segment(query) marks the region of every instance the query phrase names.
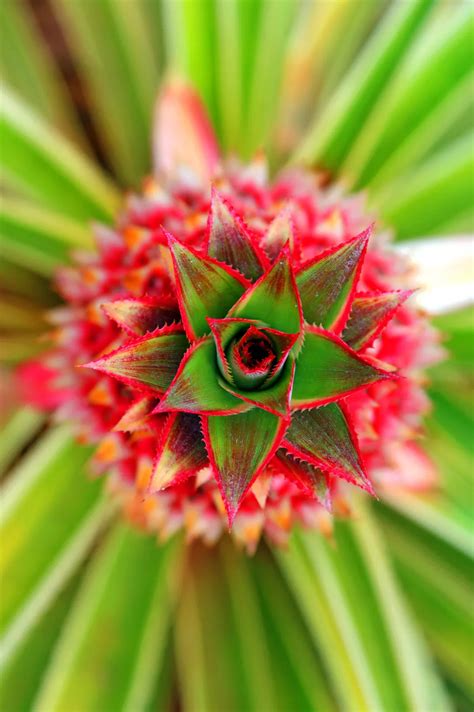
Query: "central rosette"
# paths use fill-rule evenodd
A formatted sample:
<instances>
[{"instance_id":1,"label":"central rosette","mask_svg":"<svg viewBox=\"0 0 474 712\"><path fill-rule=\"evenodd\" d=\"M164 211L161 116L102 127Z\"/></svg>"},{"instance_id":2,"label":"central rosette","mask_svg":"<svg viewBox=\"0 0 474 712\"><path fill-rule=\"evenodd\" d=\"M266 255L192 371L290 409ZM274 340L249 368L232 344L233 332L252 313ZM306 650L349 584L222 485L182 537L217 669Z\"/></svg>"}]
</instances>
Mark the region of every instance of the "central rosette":
<instances>
[{"instance_id":1,"label":"central rosette","mask_svg":"<svg viewBox=\"0 0 474 712\"><path fill-rule=\"evenodd\" d=\"M268 335L263 331L251 325L243 334L233 340L226 351L226 355L229 363L233 381L242 388L251 390L263 386L271 374L272 367L275 363L277 356L274 345Z\"/></svg>"}]
</instances>

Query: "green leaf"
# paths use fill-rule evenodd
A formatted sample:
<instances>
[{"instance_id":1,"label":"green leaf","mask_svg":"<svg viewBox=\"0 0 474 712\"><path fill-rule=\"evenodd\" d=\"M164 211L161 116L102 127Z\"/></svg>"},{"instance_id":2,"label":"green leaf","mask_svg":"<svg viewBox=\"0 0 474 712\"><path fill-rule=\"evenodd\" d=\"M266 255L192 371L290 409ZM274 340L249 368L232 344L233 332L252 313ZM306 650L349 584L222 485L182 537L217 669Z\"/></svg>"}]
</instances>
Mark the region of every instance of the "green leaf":
<instances>
[{"instance_id":1,"label":"green leaf","mask_svg":"<svg viewBox=\"0 0 474 712\"><path fill-rule=\"evenodd\" d=\"M0 442L0 472L2 476L8 468L31 440L37 435L45 420L45 416L41 413L28 406L24 406L14 412L2 428Z\"/></svg>"},{"instance_id":2,"label":"green leaf","mask_svg":"<svg viewBox=\"0 0 474 712\"><path fill-rule=\"evenodd\" d=\"M143 10L140 2L115 2L111 0L85 0L71 3L66 0L55 0L57 16L72 47L88 96L92 104L91 109L107 151L107 157L122 181L128 185L135 185L150 168L149 140L154 97L158 84L158 68L156 64Z\"/></svg>"},{"instance_id":3,"label":"green leaf","mask_svg":"<svg viewBox=\"0 0 474 712\"><path fill-rule=\"evenodd\" d=\"M471 51L473 27L472 7L463 6L454 13L454 22L443 16L421 37L420 48L407 61L409 67L396 78L383 100L377 106L352 149L342 170L345 174L356 178L356 188L370 184L381 169L387 177L385 165L414 132L420 139L421 145L426 151L426 143L422 136L433 115L446 100L451 100L457 88L472 71L472 55ZM411 147L415 152L412 158L413 165L419 155L413 141ZM432 123L431 136L435 138L435 127ZM467 105L467 94L464 101Z\"/></svg>"},{"instance_id":4,"label":"green leaf","mask_svg":"<svg viewBox=\"0 0 474 712\"><path fill-rule=\"evenodd\" d=\"M51 56L42 40L42 36L29 9L14 0L4 0L0 5L0 23L2 27L2 41L0 47L0 72L2 77L12 89L56 126L65 130L72 139L83 141L83 137L60 75L58 69L54 64Z\"/></svg>"},{"instance_id":5,"label":"green leaf","mask_svg":"<svg viewBox=\"0 0 474 712\"><path fill-rule=\"evenodd\" d=\"M370 227L358 236L343 244L330 249L303 266L296 274L296 281L301 299L304 317L307 322L338 332L342 330L347 319L359 277L372 228Z\"/></svg>"},{"instance_id":6,"label":"green leaf","mask_svg":"<svg viewBox=\"0 0 474 712\"><path fill-rule=\"evenodd\" d=\"M56 267L69 261L69 253L74 248L91 248L93 243L89 230L80 223L62 215L39 208L26 201L3 196L0 207L0 233L2 241L2 252L9 259L38 273L49 277L53 274Z\"/></svg>"},{"instance_id":7,"label":"green leaf","mask_svg":"<svg viewBox=\"0 0 474 712\"><path fill-rule=\"evenodd\" d=\"M249 409L248 405L236 398L219 385L219 379L216 358L216 349L213 339L209 337L194 344L187 352L174 379L155 412L178 411L201 413L234 413Z\"/></svg>"},{"instance_id":8,"label":"green leaf","mask_svg":"<svg viewBox=\"0 0 474 712\"><path fill-rule=\"evenodd\" d=\"M338 169L399 66L423 25L433 5L433 0L415 0L409 3L394 3L376 28L366 45L330 100L319 114L301 148L297 151L296 160L311 163L318 163L326 168L334 170Z\"/></svg>"},{"instance_id":9,"label":"green leaf","mask_svg":"<svg viewBox=\"0 0 474 712\"><path fill-rule=\"evenodd\" d=\"M353 301L348 321L341 338L352 348L357 351L371 343L378 335L394 315L399 306L413 293L408 290L396 292L389 292L381 294L358 295Z\"/></svg>"},{"instance_id":10,"label":"green leaf","mask_svg":"<svg viewBox=\"0 0 474 712\"><path fill-rule=\"evenodd\" d=\"M97 500L101 482L89 483L81 472L90 453L88 449L74 444L68 428L53 429L41 439L11 474L3 490L0 523L0 533L2 540L2 555L0 565L2 572L2 588L1 607L4 642L3 652L4 660L9 659L84 559L98 533L110 516L110 508Z\"/></svg>"},{"instance_id":11,"label":"green leaf","mask_svg":"<svg viewBox=\"0 0 474 712\"><path fill-rule=\"evenodd\" d=\"M103 175L82 155L78 151L56 132L47 126L41 118L4 87L2 93L0 120L0 133L2 140L2 171L4 180L9 181L43 205L71 217L90 220L94 218L109 219L114 215L118 207L119 199L115 189Z\"/></svg>"},{"instance_id":12,"label":"green leaf","mask_svg":"<svg viewBox=\"0 0 474 712\"><path fill-rule=\"evenodd\" d=\"M267 263L266 259L252 239L245 225L238 215L216 190L212 191L211 208L208 227L209 234L208 241L208 253L210 257L226 263L241 273L252 282L261 276Z\"/></svg>"},{"instance_id":13,"label":"green leaf","mask_svg":"<svg viewBox=\"0 0 474 712\"><path fill-rule=\"evenodd\" d=\"M268 462L278 446L284 431L285 423L277 415L255 408L245 413L226 416L210 416L203 418L203 430L209 457L224 500L230 524L234 518L241 502L252 482Z\"/></svg>"},{"instance_id":14,"label":"green leaf","mask_svg":"<svg viewBox=\"0 0 474 712\"><path fill-rule=\"evenodd\" d=\"M167 325L170 325L180 320L180 314L174 302L165 300L145 298L138 298L120 299L104 303L101 305L107 315L121 327L132 334L138 335L142 335Z\"/></svg>"},{"instance_id":15,"label":"green leaf","mask_svg":"<svg viewBox=\"0 0 474 712\"><path fill-rule=\"evenodd\" d=\"M179 412L171 415L164 431L160 436L160 442L153 466L152 474L148 490L154 492L166 487L174 481L182 481L208 464L207 454L202 438L200 420L198 416L187 413Z\"/></svg>"},{"instance_id":16,"label":"green leaf","mask_svg":"<svg viewBox=\"0 0 474 712\"><path fill-rule=\"evenodd\" d=\"M307 461L331 474L345 479L373 493L371 484L364 471L355 435L351 428L345 415L338 404L332 403L322 407L293 413L290 425L285 435L284 446L295 456Z\"/></svg>"},{"instance_id":17,"label":"green leaf","mask_svg":"<svg viewBox=\"0 0 474 712\"><path fill-rule=\"evenodd\" d=\"M278 376L277 380L271 385L264 384L260 389L246 390L233 385L220 378L219 381L222 387L245 402L255 405L257 408L261 408L277 415L288 417L289 414L291 394L293 383L295 367L294 359L290 356L286 361L282 371Z\"/></svg>"},{"instance_id":18,"label":"green leaf","mask_svg":"<svg viewBox=\"0 0 474 712\"><path fill-rule=\"evenodd\" d=\"M386 557L380 533L364 508L357 523L349 524L338 523L335 530L335 541L337 548L330 547L319 534L295 534L290 552L275 551L277 558L292 587L315 643L324 653L324 661L342 708L387 710L402 709L429 709L446 710L450 708L423 643L401 597Z\"/></svg>"},{"instance_id":19,"label":"green leaf","mask_svg":"<svg viewBox=\"0 0 474 712\"><path fill-rule=\"evenodd\" d=\"M35 703L35 710L64 710L72 707L90 710L118 709L131 710L144 709L150 700L156 674L162 663L173 600L170 584L177 571L179 549L174 541L159 549L155 541L120 524L108 536L87 572L59 641ZM96 684L98 679L103 680L101 685Z\"/></svg>"},{"instance_id":20,"label":"green leaf","mask_svg":"<svg viewBox=\"0 0 474 712\"><path fill-rule=\"evenodd\" d=\"M301 328L301 308L297 289L290 261L289 252L285 248L273 265L255 284L251 286L229 312L228 316L249 319L257 319L277 330L289 333L298 333Z\"/></svg>"},{"instance_id":21,"label":"green leaf","mask_svg":"<svg viewBox=\"0 0 474 712\"><path fill-rule=\"evenodd\" d=\"M445 223L467 212L472 202L472 176L474 169L474 153L472 149L473 136L469 134L462 137L428 159L419 167L408 175L403 175L372 196L372 204L380 206L384 220L395 227L399 238L415 237L434 233Z\"/></svg>"},{"instance_id":22,"label":"green leaf","mask_svg":"<svg viewBox=\"0 0 474 712\"><path fill-rule=\"evenodd\" d=\"M103 372L130 386L151 392L165 392L174 377L189 343L186 337L179 327L164 327L158 335L142 337L117 349L97 360L83 365L89 368Z\"/></svg>"},{"instance_id":23,"label":"green leaf","mask_svg":"<svg viewBox=\"0 0 474 712\"><path fill-rule=\"evenodd\" d=\"M381 379L393 377L393 374L381 370L362 358L336 336L317 327L306 326L303 348L297 359L295 378L292 399L292 407L303 408L320 405L339 399L343 396L365 387Z\"/></svg>"},{"instance_id":24,"label":"green leaf","mask_svg":"<svg viewBox=\"0 0 474 712\"><path fill-rule=\"evenodd\" d=\"M247 281L230 267L204 256L185 246L170 236L169 240L182 316L188 336L192 339L209 333L209 328L206 317L220 318L225 316L230 308L239 298L243 293L248 285Z\"/></svg>"}]
</instances>

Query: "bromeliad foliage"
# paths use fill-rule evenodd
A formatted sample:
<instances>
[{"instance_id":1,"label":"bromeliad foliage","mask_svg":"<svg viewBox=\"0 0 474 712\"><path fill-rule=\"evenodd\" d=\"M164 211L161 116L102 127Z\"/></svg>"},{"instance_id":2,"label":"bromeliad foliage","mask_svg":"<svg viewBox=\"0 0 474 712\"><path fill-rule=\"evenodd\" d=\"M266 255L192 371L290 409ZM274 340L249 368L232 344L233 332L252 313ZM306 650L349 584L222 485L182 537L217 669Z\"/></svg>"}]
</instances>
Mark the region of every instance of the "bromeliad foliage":
<instances>
[{"instance_id":1,"label":"bromeliad foliage","mask_svg":"<svg viewBox=\"0 0 474 712\"><path fill-rule=\"evenodd\" d=\"M374 236L357 200L332 196L312 175L301 172L284 172L270 185L261 155L251 165L220 164L215 139L199 101L190 89L174 82L166 88L158 105L155 134L156 177L146 180L143 197L132 196L114 228L95 226L98 255L78 254L79 267L60 270L57 284L69 306L54 313L56 349L45 359L53 383L61 383L59 416L77 423L83 439L99 443L94 465L99 472L112 470L112 483L133 518L165 537L184 524L190 537L214 541L227 524L251 552L263 531L282 544L296 519L310 526L327 527L327 510L345 511L345 481L374 494L373 481L393 471L390 450L395 443L409 458L417 458L413 441L426 403L414 371L437 357L436 337L416 310L402 305L410 294L408 267Z\"/></svg>"}]
</instances>

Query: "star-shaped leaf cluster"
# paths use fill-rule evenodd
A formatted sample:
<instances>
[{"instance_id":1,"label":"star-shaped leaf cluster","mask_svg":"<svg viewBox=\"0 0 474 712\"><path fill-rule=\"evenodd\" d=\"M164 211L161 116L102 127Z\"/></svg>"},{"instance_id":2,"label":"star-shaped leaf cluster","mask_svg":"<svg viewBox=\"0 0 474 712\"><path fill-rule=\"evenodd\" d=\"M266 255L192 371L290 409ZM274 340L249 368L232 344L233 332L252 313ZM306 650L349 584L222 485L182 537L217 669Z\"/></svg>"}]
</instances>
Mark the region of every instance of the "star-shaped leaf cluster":
<instances>
[{"instance_id":1,"label":"star-shaped leaf cluster","mask_svg":"<svg viewBox=\"0 0 474 712\"><path fill-rule=\"evenodd\" d=\"M150 492L178 483L210 463L222 494L230 524L251 485L269 463L327 505L330 499L329 482L337 476L373 492L360 455L355 434L343 404L343 398L378 381L396 377L392 371L358 352L373 341L409 294L405 292L381 294L357 294L357 287L372 228L304 264L293 267L295 238L288 210L279 214L261 240L257 239L226 199L213 190L204 251L199 251L165 233L173 266L177 297L122 298L102 305L108 316L133 338L123 346L87 365L132 386L156 404L153 413L170 414L159 443L150 483Z\"/></svg>"}]
</instances>

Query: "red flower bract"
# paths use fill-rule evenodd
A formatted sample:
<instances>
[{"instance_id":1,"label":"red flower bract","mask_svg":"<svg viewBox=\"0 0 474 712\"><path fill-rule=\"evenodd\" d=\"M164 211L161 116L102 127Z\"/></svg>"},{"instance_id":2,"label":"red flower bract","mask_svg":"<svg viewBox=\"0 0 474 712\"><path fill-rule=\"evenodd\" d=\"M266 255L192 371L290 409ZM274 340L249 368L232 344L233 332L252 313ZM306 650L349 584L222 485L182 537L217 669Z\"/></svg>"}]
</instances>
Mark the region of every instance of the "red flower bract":
<instances>
[{"instance_id":1,"label":"red flower bract","mask_svg":"<svg viewBox=\"0 0 474 712\"><path fill-rule=\"evenodd\" d=\"M194 173L182 169L179 145L165 150L166 166L158 162L157 177L146 181L142 197L131 196L115 228L95 226L97 254L76 256L76 267L61 269L57 281L68 306L53 313L55 348L44 361L55 373L59 393L67 394L56 416L73 422L84 440L99 443L92 467L108 474L110 484L133 519L164 538L183 525L189 535L212 543L229 524L234 537L252 551L263 530L276 543L283 543L294 521L328 530L328 510L347 512L347 482L372 493L386 482L411 484L398 468L416 459L417 487L423 486L422 461L413 442L426 406L419 370L438 357L437 338L421 314L404 302L410 294L410 273L403 259L388 250L384 236L372 237L359 198L344 198L338 191L319 188L317 176L302 172L284 173L269 184L261 157L249 166L228 163L218 169L205 118L193 101L190 142L201 154L191 161ZM176 98L171 92L162 102L167 117ZM431 483L431 468L427 465L426 483ZM213 175L212 192L206 173Z\"/></svg>"}]
</instances>

